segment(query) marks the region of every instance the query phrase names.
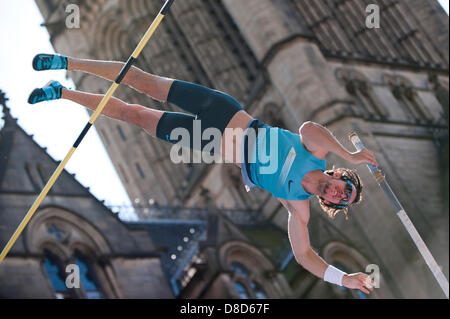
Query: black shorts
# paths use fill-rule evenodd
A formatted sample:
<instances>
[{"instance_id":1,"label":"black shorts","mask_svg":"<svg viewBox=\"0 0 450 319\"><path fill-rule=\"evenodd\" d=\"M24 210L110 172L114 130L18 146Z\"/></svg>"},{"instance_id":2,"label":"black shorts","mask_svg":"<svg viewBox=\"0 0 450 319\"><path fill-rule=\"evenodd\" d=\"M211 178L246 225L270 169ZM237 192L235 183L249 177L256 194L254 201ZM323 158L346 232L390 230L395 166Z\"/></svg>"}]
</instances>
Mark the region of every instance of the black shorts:
<instances>
[{"instance_id":1,"label":"black shorts","mask_svg":"<svg viewBox=\"0 0 450 319\"><path fill-rule=\"evenodd\" d=\"M190 145L180 145L199 150L197 146L201 147L200 151L202 151L205 145L211 142L213 138L206 140L201 139L201 143L194 143L194 121L199 120L201 125L201 136L209 128L217 129L223 134L226 128L234 116L239 112L244 110L239 102L229 95L219 91L214 90L195 84L176 80L173 83L168 96L168 102L173 104L194 115L168 112L164 113L157 127L157 137L173 144L180 144L182 137L180 136L174 139L170 138L173 130L181 128L187 130L191 136Z\"/></svg>"}]
</instances>

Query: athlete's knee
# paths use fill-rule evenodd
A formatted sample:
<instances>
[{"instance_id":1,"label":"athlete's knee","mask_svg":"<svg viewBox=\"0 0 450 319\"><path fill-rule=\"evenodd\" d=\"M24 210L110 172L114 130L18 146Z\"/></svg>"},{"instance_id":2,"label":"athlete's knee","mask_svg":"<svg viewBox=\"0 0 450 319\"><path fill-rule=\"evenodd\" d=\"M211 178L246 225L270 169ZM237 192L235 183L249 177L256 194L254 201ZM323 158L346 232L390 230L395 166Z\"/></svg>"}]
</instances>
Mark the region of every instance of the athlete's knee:
<instances>
[{"instance_id":1,"label":"athlete's knee","mask_svg":"<svg viewBox=\"0 0 450 319\"><path fill-rule=\"evenodd\" d=\"M126 108L124 109L123 116L122 116L124 121L131 124L142 127L143 122L142 121L143 114L146 110L147 109L143 106L135 104L126 104Z\"/></svg>"},{"instance_id":2,"label":"athlete's knee","mask_svg":"<svg viewBox=\"0 0 450 319\"><path fill-rule=\"evenodd\" d=\"M174 80L169 78L159 76L148 73L140 69L134 68L132 73L129 79L127 84L131 86L137 90L157 100L162 102L166 102L171 87Z\"/></svg>"}]
</instances>

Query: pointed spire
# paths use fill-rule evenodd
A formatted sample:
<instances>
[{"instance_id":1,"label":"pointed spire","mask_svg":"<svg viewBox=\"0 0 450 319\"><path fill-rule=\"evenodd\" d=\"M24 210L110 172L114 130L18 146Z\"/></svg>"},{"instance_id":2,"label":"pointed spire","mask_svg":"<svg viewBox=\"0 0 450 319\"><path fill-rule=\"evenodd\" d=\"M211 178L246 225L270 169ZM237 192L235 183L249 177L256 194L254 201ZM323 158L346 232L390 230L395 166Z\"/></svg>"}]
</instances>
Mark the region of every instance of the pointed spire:
<instances>
[{"instance_id":1,"label":"pointed spire","mask_svg":"<svg viewBox=\"0 0 450 319\"><path fill-rule=\"evenodd\" d=\"M8 98L7 98L5 93L0 89L0 130L2 129L5 124L5 112L7 112L6 101L8 101Z\"/></svg>"},{"instance_id":2,"label":"pointed spire","mask_svg":"<svg viewBox=\"0 0 450 319\"><path fill-rule=\"evenodd\" d=\"M11 120L15 122L17 122L17 119L12 117L10 110L7 105L6 103L9 101L9 98L7 97L5 92L0 89L0 122L3 118L3 121Z\"/></svg>"},{"instance_id":3,"label":"pointed spire","mask_svg":"<svg viewBox=\"0 0 450 319\"><path fill-rule=\"evenodd\" d=\"M5 93L0 89L0 104L4 106L5 107L6 107L6 103L9 99L7 98Z\"/></svg>"}]
</instances>

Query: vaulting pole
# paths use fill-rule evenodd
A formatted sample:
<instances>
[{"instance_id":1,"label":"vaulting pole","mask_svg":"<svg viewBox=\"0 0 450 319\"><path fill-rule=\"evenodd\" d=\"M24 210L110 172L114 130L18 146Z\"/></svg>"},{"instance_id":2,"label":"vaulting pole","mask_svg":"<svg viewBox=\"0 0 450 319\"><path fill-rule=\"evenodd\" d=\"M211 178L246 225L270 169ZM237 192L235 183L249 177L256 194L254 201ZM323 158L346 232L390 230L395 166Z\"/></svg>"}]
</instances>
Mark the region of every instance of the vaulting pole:
<instances>
[{"instance_id":1,"label":"vaulting pole","mask_svg":"<svg viewBox=\"0 0 450 319\"><path fill-rule=\"evenodd\" d=\"M442 289L447 298L449 298L449 284L447 279L438 265L428 248L408 216L405 210L399 201L395 194L386 180L385 176L381 170L369 164L366 165L392 204L398 216L410 235L425 261L431 271ZM366 148L356 133L350 133L350 141L353 143L357 150L361 150Z\"/></svg>"},{"instance_id":2,"label":"vaulting pole","mask_svg":"<svg viewBox=\"0 0 450 319\"><path fill-rule=\"evenodd\" d=\"M82 141L105 107L127 73L142 51L151 37L154 33L161 22L169 11L174 0L167 0L159 13L143 37L133 53L124 66L117 78L108 91L102 100L86 126L64 159L57 168L32 206L1 253L0 258L0 263L2 262L36 211L56 181L70 159Z\"/></svg>"}]
</instances>

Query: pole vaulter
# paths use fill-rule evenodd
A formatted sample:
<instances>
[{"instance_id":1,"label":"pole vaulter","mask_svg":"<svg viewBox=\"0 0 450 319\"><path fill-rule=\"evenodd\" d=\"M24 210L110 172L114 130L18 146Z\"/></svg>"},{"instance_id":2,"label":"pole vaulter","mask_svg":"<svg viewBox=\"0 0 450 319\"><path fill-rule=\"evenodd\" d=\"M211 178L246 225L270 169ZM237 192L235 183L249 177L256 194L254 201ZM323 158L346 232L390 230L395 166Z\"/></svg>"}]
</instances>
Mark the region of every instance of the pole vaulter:
<instances>
[{"instance_id":1,"label":"pole vaulter","mask_svg":"<svg viewBox=\"0 0 450 319\"><path fill-rule=\"evenodd\" d=\"M33 60L33 67L36 71L59 70L81 71L114 81L116 74L121 72L105 97L68 89L53 80L44 87L35 89L30 95L28 102L32 104L59 99L67 99L94 111L94 115L67 156L50 180L44 190L26 216L0 256L2 261L60 174L68 160L101 112L105 116L141 127L151 136L172 144L179 148L190 149L203 152L202 158L209 163L220 153L219 163L227 162L235 164L239 167L247 189L257 188L267 191L289 211L288 223L288 236L296 262L313 275L327 282L350 289L357 289L366 294L374 290L375 282L365 273L348 274L328 263L311 247L308 225L310 218L310 200L316 197L323 211L332 219L343 211L348 219L349 207L362 201L363 184L357 172L347 168L335 168L327 170L326 154L332 153L353 165L370 164L369 168L396 209L401 219L448 298L448 282L433 258L384 178L374 153L365 147L354 133L351 138L359 151L349 152L326 127L310 121L301 124L297 134L281 128L273 127L251 116L237 100L228 94L196 84L152 74L131 66L171 6L173 1L167 2L133 54L125 65L121 62L88 60L60 55L38 54ZM163 111L136 104L130 104L111 96L121 82L157 101L177 106L188 113ZM213 135L213 142L203 138ZM223 146L217 153L216 143ZM179 135L180 128L185 134Z\"/></svg>"},{"instance_id":2,"label":"pole vaulter","mask_svg":"<svg viewBox=\"0 0 450 319\"><path fill-rule=\"evenodd\" d=\"M133 53L102 100L86 126L64 159L57 168L36 200L4 248L0 255L0 263L2 262L40 205L50 190L57 180L61 173L76 150L111 98L117 89L121 82L132 66L166 15L167 15L174 0L167 0L159 13L143 37Z\"/></svg>"},{"instance_id":3,"label":"pole vaulter","mask_svg":"<svg viewBox=\"0 0 450 319\"><path fill-rule=\"evenodd\" d=\"M410 235L425 261L431 271L442 289L447 298L449 298L449 285L448 281L423 240L410 219L406 213L406 212L388 183L383 173L380 169L369 164L366 164L368 168L380 187L384 192L396 211L398 216ZM352 132L349 137L351 141L358 151L366 148L356 133Z\"/></svg>"}]
</instances>

